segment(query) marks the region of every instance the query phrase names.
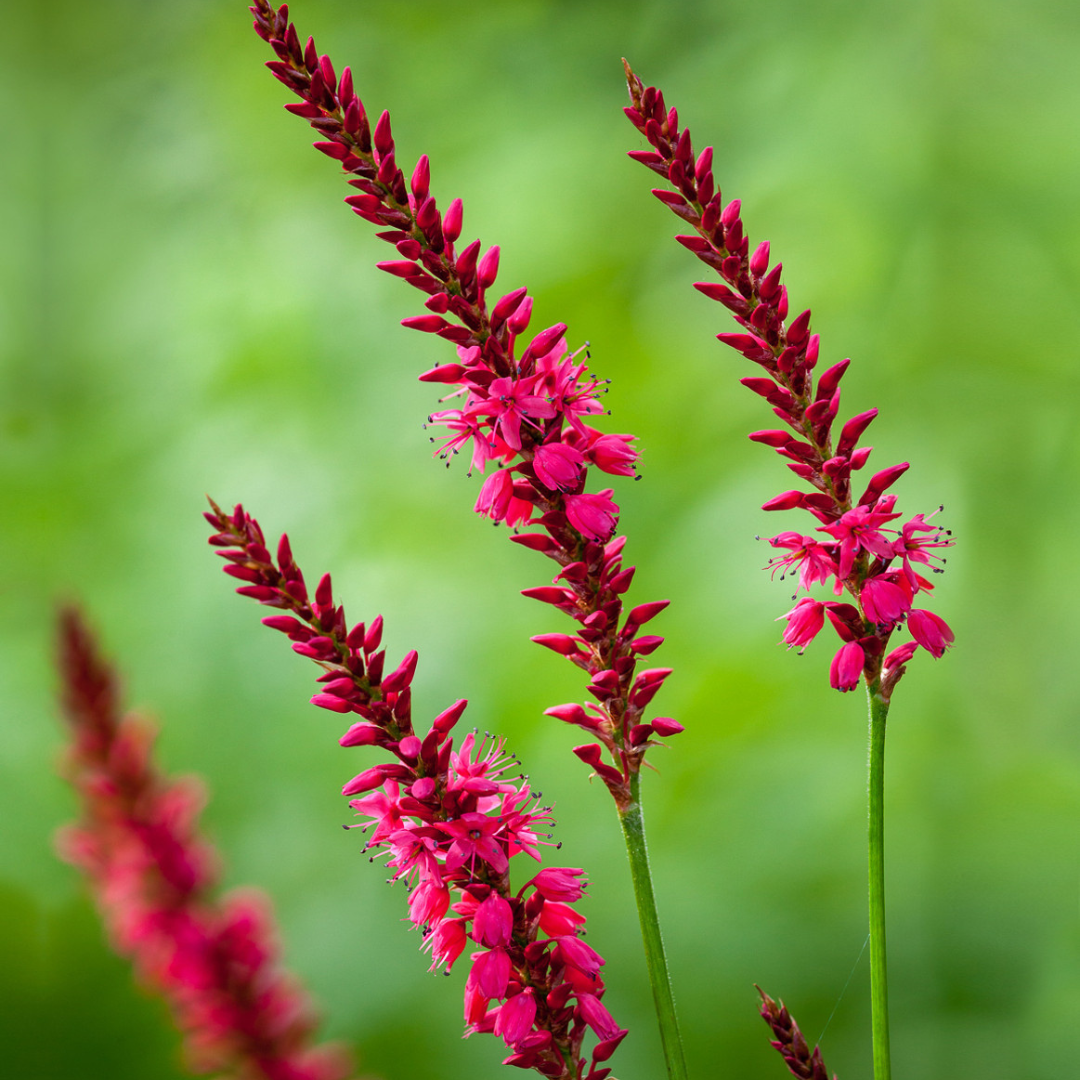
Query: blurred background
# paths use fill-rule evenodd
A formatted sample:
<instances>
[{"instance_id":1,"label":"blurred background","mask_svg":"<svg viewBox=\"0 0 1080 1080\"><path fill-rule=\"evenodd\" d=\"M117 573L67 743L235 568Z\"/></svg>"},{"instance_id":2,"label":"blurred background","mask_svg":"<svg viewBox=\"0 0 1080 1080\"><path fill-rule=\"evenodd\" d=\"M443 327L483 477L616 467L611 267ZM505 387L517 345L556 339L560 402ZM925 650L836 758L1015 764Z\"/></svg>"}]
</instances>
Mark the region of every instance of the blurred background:
<instances>
[{"instance_id":1,"label":"blurred background","mask_svg":"<svg viewBox=\"0 0 1080 1080\"><path fill-rule=\"evenodd\" d=\"M553 1L384 4L297 0L292 16L355 80L372 115L390 106L404 168L428 151L439 204L465 199L465 237L502 244L501 285L534 293L537 329L563 319L612 383L608 429L640 435L643 481L615 485L636 578L631 601L670 598L658 660L677 669L655 705L687 725L645 781L652 860L692 1075L772 1079L786 1074L756 1013L755 981L786 1002L842 1080L870 1075L865 908L865 702L829 690L826 637L800 657L777 646L789 588L760 571L769 553L754 537L810 523L756 508L790 484L778 458L744 436L770 422L766 406L737 383L749 366L713 339L730 320L689 286L706 271L672 239L678 222L648 194L651 175L624 155L643 143L623 117L622 55L675 104L699 147L712 142L725 194L741 198L752 243L770 238L797 311L812 305L826 363L851 355L844 410L882 409L871 434L878 464L913 463L897 490L907 515L939 506L958 540L932 606L955 627L957 647L941 662L918 656L893 702L887 772L889 943L895 1073L920 1080L1058 1080L1074 1074L1079 1010L1077 592L1062 541L1078 535L1078 443L1080 7L1060 0L915 0L909 4ZM125 676L127 701L160 717L165 766L205 776L213 793L204 823L227 859L226 884L255 883L273 895L290 963L321 1001L328 1035L352 1041L364 1071L391 1080L473 1080L507 1075L495 1039L460 1040L462 971L436 979L403 922L404 894L363 858L338 787L374 757L337 747L340 719L307 705L315 674L231 587L205 543L203 496L245 504L274 536L286 529L309 579L329 569L351 620L384 614L391 657L418 648L417 716L467 695L473 723L503 734L558 810L561 864L588 867L590 941L608 959L606 1004L633 1033L614 1060L621 1080L653 1080L663 1074L622 844L608 794L569 752L579 734L540 715L548 705L583 697L576 670L527 639L569 625L518 591L549 580L549 565L470 512L480 482L433 460L422 424L437 395L414 376L448 357L445 343L400 328L422 298L372 265L390 253L340 202L349 190L285 103L241 1L27 0L6 7L3 227L0 416L0 710L0 1044L12 1078L181 1077L177 1041L164 1010L109 951L77 874L54 857L51 835L75 810L55 767L62 741L51 664L53 603L78 597Z\"/></svg>"}]
</instances>

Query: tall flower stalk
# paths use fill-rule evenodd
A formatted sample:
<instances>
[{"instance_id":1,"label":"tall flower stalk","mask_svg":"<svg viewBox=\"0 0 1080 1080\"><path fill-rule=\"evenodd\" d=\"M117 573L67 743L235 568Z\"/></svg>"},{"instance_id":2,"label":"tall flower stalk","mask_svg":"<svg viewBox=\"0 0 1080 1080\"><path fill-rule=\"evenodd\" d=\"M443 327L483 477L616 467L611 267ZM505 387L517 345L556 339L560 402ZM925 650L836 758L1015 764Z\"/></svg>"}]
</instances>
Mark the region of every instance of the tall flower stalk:
<instances>
[{"instance_id":1,"label":"tall flower stalk","mask_svg":"<svg viewBox=\"0 0 1080 1080\"><path fill-rule=\"evenodd\" d=\"M456 751L451 733L468 705L461 699L436 716L423 737L414 732L410 691L419 656L411 650L397 667L386 674L381 617L348 628L343 607L335 603L330 575L323 575L311 597L286 535L278 542L276 559L269 553L261 527L239 504L230 515L212 502L206 517L215 531L209 539L226 561L225 572L244 583L236 591L283 613L263 618L266 625L287 635L295 652L314 660L323 670L312 703L333 713L359 717L338 740L343 747L377 747L395 759L369 768L350 779L341 790L372 833L364 849L386 858L392 881L403 880L409 889L409 919L423 934L435 968L449 972L470 941L475 945L465 989L466 1035L484 1031L501 1037L512 1053L503 1063L533 1070L554 1080L605 1080L611 1070L604 1065L626 1035L603 1004L602 957L582 940L585 917L572 906L584 895L583 869L545 867L514 892L510 879L511 860L524 853L539 861L541 846L550 846L551 808L542 805L499 740L467 734ZM589 1061L582 1055L582 1042L590 1027L598 1039Z\"/></svg>"},{"instance_id":2,"label":"tall flower stalk","mask_svg":"<svg viewBox=\"0 0 1080 1080\"><path fill-rule=\"evenodd\" d=\"M604 412L598 398L604 389L579 354L568 349L565 323L530 333L533 300L522 286L490 302L499 269L499 246L483 249L478 239L458 249L463 223L463 204L456 198L441 212L431 191L428 156L421 156L406 181L386 111L372 124L354 87L351 69L337 70L310 37L303 46L286 8L255 0L255 30L278 56L267 67L302 100L285 108L308 121L321 136L314 146L339 164L358 193L345 200L360 217L380 227L379 237L394 246L397 258L377 265L425 294L427 313L403 320L404 326L444 338L455 347L454 359L420 375L421 380L451 387L459 403L431 414L428 422L445 429L436 452L446 459L463 452L477 471L494 465L482 484L474 511L516 529L532 525L542 531L516 532L511 539L552 559L560 569L551 584L525 590L524 595L554 607L576 621L575 634L543 633L532 639L566 658L587 673L594 703L557 705L546 714L583 729L591 740L573 751L610 790L624 831L669 1076L682 1080L686 1072L646 852L639 777L648 747L684 729L674 719L644 715L672 670L661 667L638 670L638 660L656 650L664 639L641 631L667 604L667 600L640 604L626 611L623 602L635 572L621 563L625 537L616 536L619 512L612 488L588 491L590 472L633 477L636 455L631 434L604 434L586 421Z\"/></svg>"},{"instance_id":3,"label":"tall flower stalk","mask_svg":"<svg viewBox=\"0 0 1080 1080\"><path fill-rule=\"evenodd\" d=\"M312 1042L317 1020L297 980L278 966L273 918L267 898L254 890L237 890L220 899L213 896L219 858L199 832L197 819L204 800L201 786L191 778L169 779L153 762L154 729L145 719L121 713L116 679L78 613L69 609L61 614L59 662L62 710L71 734L62 769L81 799L81 820L63 830L58 840L62 856L86 874L117 951L133 960L139 980L165 997L184 1036L187 1065L197 1072L225 1072L235 1080L344 1080L351 1072L348 1056L340 1046Z\"/></svg>"},{"instance_id":4,"label":"tall flower stalk","mask_svg":"<svg viewBox=\"0 0 1080 1080\"><path fill-rule=\"evenodd\" d=\"M679 127L677 109L667 107L659 89L646 86L626 65L630 102L625 114L652 147L629 154L664 179L665 186L652 192L694 231L676 239L719 275L722 281L696 283L697 290L728 308L740 329L717 337L759 367L760 373L740 381L767 401L783 427L753 432L749 438L774 448L810 490L787 490L764 504L765 511L806 509L816 520L821 539L793 531L782 532L768 541L780 553L768 565L774 573L797 575L799 589L808 593L816 583L832 588L833 601L804 595L785 616L784 642L803 651L829 621L842 642L830 665L830 685L844 692L866 684L870 709L868 862L874 1075L877 1080L889 1080L891 1074L886 971L883 790L886 719L893 690L919 647L939 658L954 639L942 618L914 603L934 586L920 571L940 572L945 561L937 552L953 544L950 536L920 513L894 529L888 525L901 517L889 490L910 466L902 462L874 473L856 498L852 475L866 466L872 447L857 445L878 411L868 409L845 422L834 439L833 425L839 413L841 381L851 361L845 359L812 378L819 354L819 336L811 333L809 309L788 320L789 303L780 262L770 267L770 244L764 241L751 252L737 199L725 204L713 175L711 146L695 154L688 129ZM891 637L906 627L913 638L887 652Z\"/></svg>"}]
</instances>

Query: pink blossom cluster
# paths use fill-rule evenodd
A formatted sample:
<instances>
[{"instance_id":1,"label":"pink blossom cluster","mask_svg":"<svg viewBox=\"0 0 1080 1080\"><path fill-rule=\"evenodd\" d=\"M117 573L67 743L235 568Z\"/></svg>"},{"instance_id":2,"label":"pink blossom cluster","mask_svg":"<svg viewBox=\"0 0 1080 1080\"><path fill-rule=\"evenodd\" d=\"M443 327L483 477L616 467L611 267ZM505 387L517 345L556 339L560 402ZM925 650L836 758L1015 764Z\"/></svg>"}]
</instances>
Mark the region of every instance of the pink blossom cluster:
<instances>
[{"instance_id":1,"label":"pink blossom cluster","mask_svg":"<svg viewBox=\"0 0 1080 1080\"><path fill-rule=\"evenodd\" d=\"M316 1021L304 991L278 964L273 920L268 901L254 890L235 891L218 902L211 894L217 863L215 852L198 833L197 821L203 800L201 787L190 778L168 779L157 770L152 759L154 732L149 722L120 714L114 674L98 655L89 633L73 610L62 613L60 668L63 684L63 710L72 734L64 769L82 801L82 818L58 837L62 855L88 875L117 951L133 959L139 978L167 998L184 1037L188 1065L200 1072L225 1072L236 1080L342 1080L351 1073L348 1057L338 1045L312 1045Z\"/></svg>"},{"instance_id":2,"label":"pink blossom cluster","mask_svg":"<svg viewBox=\"0 0 1080 1080\"><path fill-rule=\"evenodd\" d=\"M813 490L789 490L764 503L764 510L804 509L817 519L819 538L788 530L770 539L770 545L786 553L771 560L769 568L797 574L799 587L807 591L814 583L831 584L835 597L847 592L856 603L802 597L786 615L785 644L804 649L828 621L842 641L829 669L831 686L844 692L855 688L863 676L886 700L919 646L939 658L954 637L944 619L915 603L934 586L919 570L940 571L945 560L935 551L952 545L951 536L919 513L896 529L887 526L901 517L888 490L910 466L905 462L874 472L856 500L851 476L865 466L873 448L857 444L878 411L864 411L843 423L834 444L833 424L840 410L840 383L851 361L845 359L823 371L815 387L812 373L819 356L819 335L811 333L809 309L787 322L789 302L780 262L770 268L770 244L764 241L751 252L740 215L741 201L724 202L713 177L711 146L695 156L688 128L679 129L677 110L666 106L661 91L645 84L626 66L631 105L624 112L654 149L630 152L630 156L660 175L669 186L652 193L695 231L675 238L719 274L724 283L701 282L694 287L728 308L743 332L718 334L719 339L759 366L763 373L740 381L767 401L784 427L753 432L749 439L773 447L796 476ZM891 633L906 625L913 638L886 654Z\"/></svg>"},{"instance_id":3,"label":"pink blossom cluster","mask_svg":"<svg viewBox=\"0 0 1080 1080\"><path fill-rule=\"evenodd\" d=\"M344 784L343 792L372 833L365 848L386 857L392 881L403 880L409 888L409 920L423 931L435 967L450 968L468 946L473 947L465 990L466 1034L489 1031L502 1038L512 1053L504 1062L564 1080L603 1080L611 1070L603 1065L626 1035L603 1005L602 957L580 938L585 918L572 905L584 895L583 870L551 867L539 871L515 892L510 885L510 861L522 852L538 860L553 818L523 777L506 775L517 762L505 754L502 742L468 733L456 751L451 733L468 704L461 699L438 715L423 738L414 732L411 713L411 687L418 655L412 650L397 667L385 675L381 617L348 628L343 608L335 604L330 576L324 575L310 600L302 572L293 559L287 536L282 536L274 561L259 524L238 505L230 515L213 504L206 516L216 532L209 538L226 560L225 572L245 582L236 591L289 614L269 616L262 622L288 635L295 651L318 662L324 670L312 703L334 712L359 716L339 739L343 747L374 746L389 752L395 759L366 769ZM580 1046L589 1027L598 1038L587 1074Z\"/></svg>"},{"instance_id":4,"label":"pink blossom cluster","mask_svg":"<svg viewBox=\"0 0 1080 1080\"><path fill-rule=\"evenodd\" d=\"M425 293L427 314L404 320L405 326L447 339L457 347L457 359L420 375L421 380L453 386L460 403L432 414L430 421L450 431L437 450L444 458L465 450L474 468L497 467L485 478L474 510L513 527L535 525L545 531L515 535L512 539L555 560L561 568L552 585L526 590L524 595L555 606L579 623L577 635L543 634L532 639L564 656L590 674L589 690L599 704L560 706L547 712L586 731L597 740L574 750L605 781L621 809L629 802L631 782L654 738L682 732L682 726L667 716L646 721L642 713L671 671L665 667L636 672L637 659L655 650L664 639L638 632L667 602L638 605L623 618L622 595L629 589L635 569L620 564L624 538L614 538L619 512L612 488L586 492L590 469L617 476L633 476L637 457L631 434L603 434L585 421L603 411L597 396L602 388L577 353L569 353L562 322L527 338L534 301L521 287L487 303L499 269L499 247L482 250L479 239L458 250L463 205L456 199L441 213L431 192L427 155L421 157L407 182L399 165L388 112L382 112L373 129L347 67L338 76L328 56L319 55L311 38L303 47L285 6L275 9L265 0L252 5L256 31L279 57L267 64L276 77L303 100L285 108L309 121L322 137L314 146L339 163L359 193L346 199L358 215L384 229L376 235L395 246L398 258L377 265ZM605 748L614 765L603 762Z\"/></svg>"}]
</instances>

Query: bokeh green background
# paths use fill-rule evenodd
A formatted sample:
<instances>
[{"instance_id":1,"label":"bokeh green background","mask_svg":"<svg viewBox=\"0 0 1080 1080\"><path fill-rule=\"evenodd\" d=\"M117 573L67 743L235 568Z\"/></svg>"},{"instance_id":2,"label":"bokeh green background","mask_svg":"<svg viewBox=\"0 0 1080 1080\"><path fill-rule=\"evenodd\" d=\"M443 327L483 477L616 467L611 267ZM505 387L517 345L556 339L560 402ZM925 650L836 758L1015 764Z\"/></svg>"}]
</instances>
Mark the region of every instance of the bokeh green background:
<instances>
[{"instance_id":1,"label":"bokeh green background","mask_svg":"<svg viewBox=\"0 0 1080 1080\"><path fill-rule=\"evenodd\" d=\"M881 407L874 460L913 462L898 491L909 514L944 504L958 543L934 605L956 628L958 646L940 663L918 657L893 706L887 791L890 961L896 1075L914 1080L1060 1080L1075 1075L1078 978L1076 571L1080 256L1080 8L1063 0L771 3L548 2L378 5L342 0L297 0L293 14L339 65L350 62L371 111L391 106L402 157L430 153L438 199L465 198L467 235L503 245L501 283L530 285L540 326L564 319L612 383L610 429L640 435L644 480L618 486L637 600L671 597L661 658L677 670L657 704L687 725L645 784L653 864L693 1076L784 1076L755 1011L754 981L788 1000L810 1039L821 1033L829 1067L848 1080L870 1075L866 957L836 1006L864 939L864 705L828 689L825 639L800 658L776 646L788 589L759 571L767 553L755 535L801 524L756 508L789 484L778 458L744 438L769 415L736 381L747 370L712 338L728 318L689 287L705 271L671 239L677 223L648 193L649 175L623 155L641 142L622 117L621 55L679 106L699 145L712 141L723 189L742 198L751 239L771 238L797 307L812 305L827 362L852 355L844 408ZM335 746L341 723L308 705L313 673L230 587L205 544L201 497L244 501L273 534L286 528L310 577L330 568L352 618L386 615L391 654L419 648L418 715L468 695L473 722L506 735L560 815L561 861L590 869L590 940L608 959L609 1006L633 1032L616 1059L621 1080L662 1075L626 867L608 795L568 752L577 734L540 716L546 706L582 696L574 670L527 639L566 625L517 591L547 580L548 565L469 512L479 482L433 461L421 423L435 397L414 375L446 358L445 344L399 328L420 295L372 268L389 250L340 204L345 185L283 103L240 0L24 0L5 9L2 391L0 395L0 683L3 701L0 857L0 1027L5 1076L51 1080L179 1076L177 1040L160 1005L131 986L126 966L108 952L78 879L52 855L51 834L75 809L54 768L61 743L49 660L53 601L78 596L125 672L128 699L162 718L161 753L170 770L201 772L214 791L205 822L227 858L226 883L258 883L274 896L291 963L323 1003L327 1032L356 1044L364 1070L390 1080L469 1080L505 1075L494 1039L460 1040L461 979L434 978L402 921L405 901L361 855L337 787L371 758Z\"/></svg>"}]
</instances>

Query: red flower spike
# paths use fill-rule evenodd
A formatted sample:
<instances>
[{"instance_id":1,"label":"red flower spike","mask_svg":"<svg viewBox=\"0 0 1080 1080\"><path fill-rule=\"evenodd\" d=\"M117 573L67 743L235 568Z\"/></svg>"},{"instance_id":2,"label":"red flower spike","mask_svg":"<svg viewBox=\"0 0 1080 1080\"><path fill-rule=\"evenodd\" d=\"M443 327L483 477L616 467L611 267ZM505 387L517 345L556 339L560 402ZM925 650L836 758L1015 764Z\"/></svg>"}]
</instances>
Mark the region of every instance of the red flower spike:
<instances>
[{"instance_id":1,"label":"red flower spike","mask_svg":"<svg viewBox=\"0 0 1080 1080\"><path fill-rule=\"evenodd\" d=\"M62 684L62 709L71 737L63 768L82 803L79 823L66 828L58 838L61 855L86 874L116 950L133 962L140 982L167 1000L194 1068L232 1075L288 1076L294 1080L344 1080L351 1072L347 1055L337 1045L314 1046L317 1019L295 978L280 967L270 902L253 890L237 890L219 899L213 889L218 856L198 831L198 816L204 800L201 787L191 779L172 779L159 772L152 755L154 732L144 721L121 714L114 673L98 655L95 643L76 611L61 613L59 666Z\"/></svg>"},{"instance_id":2,"label":"red flower spike","mask_svg":"<svg viewBox=\"0 0 1080 1080\"><path fill-rule=\"evenodd\" d=\"M542 886L556 902L573 903L581 894L580 870L548 869L516 896L509 892L510 860L522 852L537 859L551 827L551 814L531 793L527 782L511 782L505 774L518 764L503 752L503 743L468 734L457 751L449 734L467 705L463 699L438 715L424 739L412 731L409 715L410 687L418 655L411 650L393 672L382 679L382 617L347 631L344 611L334 607L329 576L322 577L313 606L296 597L290 601L290 616L303 631L313 626L320 631L308 643L327 669L320 678L325 698L361 714L361 719L341 739L343 746L380 745L390 749L398 758L362 771L343 787L351 805L374 826L367 847L386 850L392 879L405 878L411 888L408 904L411 923L424 927L435 966L450 967L461 953L469 933L489 951L477 954L466 990L466 1012L471 1031L493 1031L501 1008L521 995L519 976L525 972L534 993L545 997L565 986L568 997L579 991L575 980L590 978L581 965L595 973L600 962L591 949L577 951L573 945L584 918L572 912L557 923L567 962L561 967L550 965L548 944L537 940L538 923L519 923L523 894L531 889L543 904ZM554 1015L523 1003L509 1007L505 1034L530 1051L532 1066L545 1074L572 1080L580 1059L581 1038L573 1010ZM286 546L287 567L275 565L253 539L262 535L257 523L240 508L230 517L212 503L211 524L226 555L244 552L259 581L278 583L286 572L299 581L301 576ZM316 610L334 612L330 628L325 629Z\"/></svg>"},{"instance_id":3,"label":"red flower spike","mask_svg":"<svg viewBox=\"0 0 1080 1080\"><path fill-rule=\"evenodd\" d=\"M631 104L625 114L656 150L631 154L667 180L675 190L657 189L654 193L696 231L683 243L718 273L724 282L697 283L697 290L728 307L736 317L740 332L718 334L719 339L765 369L762 375L742 378L744 385L766 399L794 437L779 429L754 432L750 439L772 446L791 461L790 468L813 490L784 492L763 505L765 510L807 509L837 542L818 543L790 532L772 542L792 549L792 554L770 561L770 570L799 566L802 589L819 582L863 600L863 614L849 605L851 616L828 604L828 616L846 643L832 664L832 684L847 691L862 676L887 699L904 665L899 659L883 683L882 662L892 630L902 621L916 593L926 588L909 564L931 557L905 536L899 544L887 535L895 497L885 494L908 465L893 466L874 475L854 506L849 475L865 465L871 448L856 445L878 411L871 409L847 420L833 446L831 428L839 408L839 384L850 363L846 359L824 371L814 388L812 374L819 355L819 337L810 333L810 311L802 311L785 327L789 301L779 262L770 269L770 244L760 242L751 253L736 199L720 210L709 156L699 155L692 176L686 164L695 159L688 129L665 137L663 116L654 111L662 96L626 68ZM785 641L802 648L823 626L823 602L804 600L789 612ZM929 616L911 614L928 650L939 656L950 640ZM905 592L890 565L901 559ZM930 543L948 545L951 539L937 539Z\"/></svg>"}]
</instances>

